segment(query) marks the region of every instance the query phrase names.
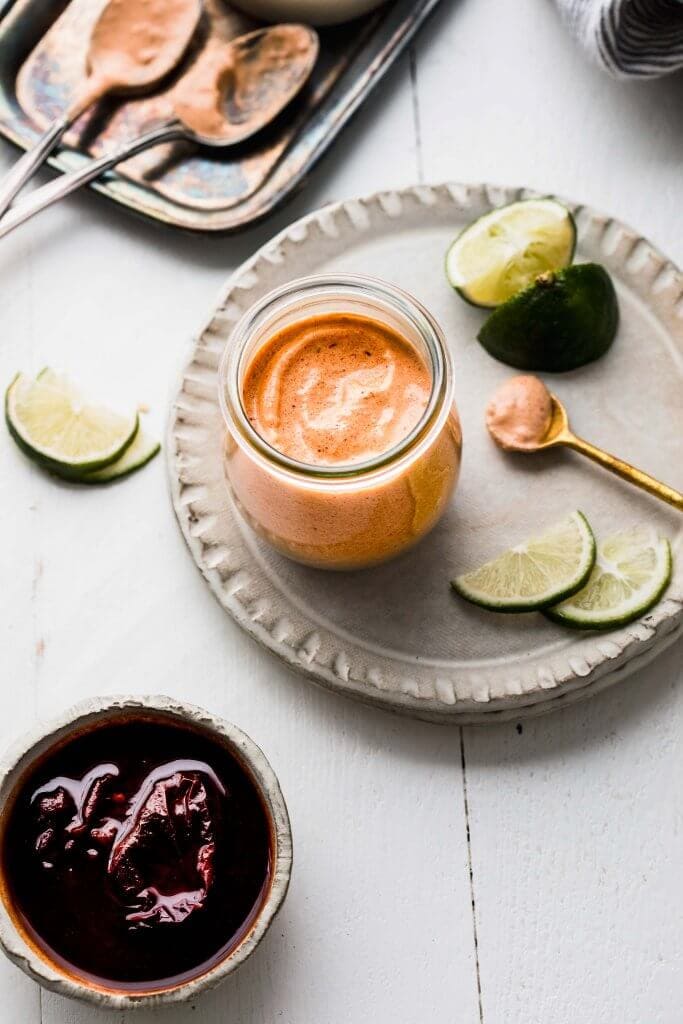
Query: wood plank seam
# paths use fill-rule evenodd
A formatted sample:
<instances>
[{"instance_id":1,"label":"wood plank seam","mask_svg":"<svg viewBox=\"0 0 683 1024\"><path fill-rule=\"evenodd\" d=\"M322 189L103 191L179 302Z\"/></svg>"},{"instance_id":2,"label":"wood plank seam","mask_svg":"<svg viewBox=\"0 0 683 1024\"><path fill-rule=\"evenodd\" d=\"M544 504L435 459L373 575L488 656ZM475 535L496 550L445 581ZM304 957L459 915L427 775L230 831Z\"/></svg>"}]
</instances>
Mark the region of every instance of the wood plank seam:
<instances>
[{"instance_id":1,"label":"wood plank seam","mask_svg":"<svg viewBox=\"0 0 683 1024\"><path fill-rule=\"evenodd\" d=\"M464 727L460 726L459 731L461 762L461 769L466 835L468 869L472 914L473 940L474 948L478 1006L480 1024L484 1024L483 1007L479 955L479 949L473 869L470 822L465 749L464 738Z\"/></svg>"}]
</instances>

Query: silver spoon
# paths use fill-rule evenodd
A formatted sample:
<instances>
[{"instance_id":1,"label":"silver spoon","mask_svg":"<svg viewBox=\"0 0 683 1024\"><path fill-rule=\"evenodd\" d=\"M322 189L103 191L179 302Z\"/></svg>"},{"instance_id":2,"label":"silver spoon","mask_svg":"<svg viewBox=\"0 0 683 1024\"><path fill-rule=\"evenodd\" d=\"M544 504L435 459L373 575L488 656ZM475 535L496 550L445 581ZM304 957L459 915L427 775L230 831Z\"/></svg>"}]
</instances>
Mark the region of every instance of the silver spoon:
<instances>
[{"instance_id":1,"label":"silver spoon","mask_svg":"<svg viewBox=\"0 0 683 1024\"><path fill-rule=\"evenodd\" d=\"M0 220L0 237L5 236L36 214L122 162L153 146L176 140L187 140L214 147L225 147L245 141L266 126L291 102L310 76L319 53L319 40L315 30L303 25L280 25L254 31L227 43L208 46L172 92L174 116L116 151L89 162L76 171L65 174L33 192ZM271 58L268 74L258 73L267 55Z\"/></svg>"},{"instance_id":2,"label":"silver spoon","mask_svg":"<svg viewBox=\"0 0 683 1024\"><path fill-rule=\"evenodd\" d=\"M109 0L93 28L86 63L86 75L66 112L51 124L33 147L20 157L0 184L0 218L4 214L21 188L54 149L68 128L91 106L110 93L124 93L149 90L170 73L183 56L197 27L201 14L201 0L165 0L163 10L166 17L155 17L154 7L141 5L139 0Z\"/></svg>"}]
</instances>

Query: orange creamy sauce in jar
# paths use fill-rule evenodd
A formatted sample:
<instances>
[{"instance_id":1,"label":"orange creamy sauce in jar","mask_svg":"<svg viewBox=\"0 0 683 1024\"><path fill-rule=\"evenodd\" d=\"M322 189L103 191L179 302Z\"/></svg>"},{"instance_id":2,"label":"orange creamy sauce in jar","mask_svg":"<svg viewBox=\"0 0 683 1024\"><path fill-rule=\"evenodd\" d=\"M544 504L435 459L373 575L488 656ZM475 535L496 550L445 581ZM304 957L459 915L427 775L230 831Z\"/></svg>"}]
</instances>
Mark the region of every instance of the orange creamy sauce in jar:
<instances>
[{"instance_id":1,"label":"orange creamy sauce in jar","mask_svg":"<svg viewBox=\"0 0 683 1024\"><path fill-rule=\"evenodd\" d=\"M252 460L238 444L228 443L227 470L232 490L243 513L254 528L281 552L299 561L325 568L353 569L383 562L418 541L441 517L456 481L460 462L460 429L454 409L442 430L413 458L400 459L373 473L361 465L396 450L419 424L429 403L432 388L431 371L416 348L393 327L377 319L353 313L331 312L289 323L269 336L249 361L241 381L242 406L251 426L272 448L301 464L304 471L317 467L345 471L345 478L316 480L314 474L302 480L270 471Z\"/></svg>"},{"instance_id":2,"label":"orange creamy sauce in jar","mask_svg":"<svg viewBox=\"0 0 683 1024\"><path fill-rule=\"evenodd\" d=\"M430 373L420 356L398 333L384 323L354 314L340 313L289 324L273 336L249 365L242 386L244 408L254 429L279 452L308 465L347 465L367 461L392 449L414 429L428 405L431 388Z\"/></svg>"}]
</instances>

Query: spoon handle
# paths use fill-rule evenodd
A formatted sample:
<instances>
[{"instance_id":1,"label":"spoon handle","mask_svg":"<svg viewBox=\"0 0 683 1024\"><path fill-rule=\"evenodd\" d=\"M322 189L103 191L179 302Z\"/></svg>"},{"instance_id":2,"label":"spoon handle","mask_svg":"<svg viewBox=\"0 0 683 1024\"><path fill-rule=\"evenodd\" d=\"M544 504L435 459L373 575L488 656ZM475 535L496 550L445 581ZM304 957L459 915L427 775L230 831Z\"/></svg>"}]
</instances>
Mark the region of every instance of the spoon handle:
<instances>
[{"instance_id":1,"label":"spoon handle","mask_svg":"<svg viewBox=\"0 0 683 1024\"><path fill-rule=\"evenodd\" d=\"M174 121L165 123L129 142L115 152L87 162L77 170L64 174L33 192L24 200L12 207L10 211L0 222L0 239L44 209L75 191L83 185L97 178L103 173L123 161L134 156L147 148L185 136L180 122Z\"/></svg>"},{"instance_id":2,"label":"spoon handle","mask_svg":"<svg viewBox=\"0 0 683 1024\"><path fill-rule=\"evenodd\" d=\"M84 81L67 110L48 127L31 149L27 150L16 162L0 184L0 219L7 211L16 195L56 147L68 128L92 105L100 100L112 87L112 81L95 75L90 75Z\"/></svg>"},{"instance_id":3,"label":"spoon handle","mask_svg":"<svg viewBox=\"0 0 683 1024\"><path fill-rule=\"evenodd\" d=\"M683 512L683 494L624 461L600 449L586 441L572 434L567 434L562 441L569 447L579 452L618 476Z\"/></svg>"},{"instance_id":4,"label":"spoon handle","mask_svg":"<svg viewBox=\"0 0 683 1024\"><path fill-rule=\"evenodd\" d=\"M53 122L31 149L25 152L16 162L0 184L0 218L6 212L15 196L56 146L71 122L67 116Z\"/></svg>"}]
</instances>

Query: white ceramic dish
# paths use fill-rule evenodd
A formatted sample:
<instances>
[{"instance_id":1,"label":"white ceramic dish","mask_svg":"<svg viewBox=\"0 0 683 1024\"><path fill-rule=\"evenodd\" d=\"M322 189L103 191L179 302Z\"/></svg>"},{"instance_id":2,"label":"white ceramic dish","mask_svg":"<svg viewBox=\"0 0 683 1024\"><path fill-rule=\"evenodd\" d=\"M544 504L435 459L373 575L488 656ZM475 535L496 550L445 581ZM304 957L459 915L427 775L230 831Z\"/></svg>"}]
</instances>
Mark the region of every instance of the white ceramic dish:
<instances>
[{"instance_id":1,"label":"white ceramic dish","mask_svg":"<svg viewBox=\"0 0 683 1024\"><path fill-rule=\"evenodd\" d=\"M387 1L385 0L235 0L236 5L248 13L272 22L281 21L297 21L317 26L336 25L368 13Z\"/></svg>"},{"instance_id":2,"label":"white ceramic dish","mask_svg":"<svg viewBox=\"0 0 683 1024\"><path fill-rule=\"evenodd\" d=\"M192 555L222 606L256 639L288 664L323 686L377 705L435 721L481 722L542 712L605 688L651 658L683 632L683 523L679 514L566 451L528 456L505 454L494 448L484 429L483 410L490 391L513 371L490 358L475 339L484 314L462 302L446 284L442 260L448 244L464 225L493 207L529 194L522 189L445 185L409 189L331 205L298 221L264 247L231 278L210 321L198 337L172 412L167 449L174 506ZM331 574L303 568L276 555L244 526L232 507L225 485L221 453L223 427L217 392L217 368L233 324L256 299L287 281L313 273L349 273L376 275L407 289L429 308L446 332L454 361L457 401L463 425L464 451L461 479L452 507L436 530L413 551L385 566L358 574ZM680 439L683 434L683 275L633 230L588 208L572 205L579 229L578 260L597 259L614 275L622 316L618 337L607 356L588 367L552 378L552 387L566 403L576 431L681 489ZM638 519L652 521L672 540L675 562L673 581L663 601L640 621L606 634L571 632L536 615L498 616L462 603L450 592L449 578L578 507L584 511L599 534Z\"/></svg>"},{"instance_id":3,"label":"white ceramic dish","mask_svg":"<svg viewBox=\"0 0 683 1024\"><path fill-rule=\"evenodd\" d=\"M238 728L200 708L163 697L113 697L86 701L68 710L60 718L26 736L5 755L0 771L0 818L19 780L35 761L64 737L97 721L116 721L146 713L154 716L188 723L229 748L246 766L260 792L271 823L274 849L271 887L249 932L227 956L205 973L175 987L150 994L128 994L98 987L59 970L28 943L17 927L4 902L0 898L0 944L8 957L41 985L66 996L86 1001L95 1005L120 1011L187 1001L221 982L248 958L262 939L280 908L288 889L292 864L292 836L287 810L276 776L259 747Z\"/></svg>"}]
</instances>

